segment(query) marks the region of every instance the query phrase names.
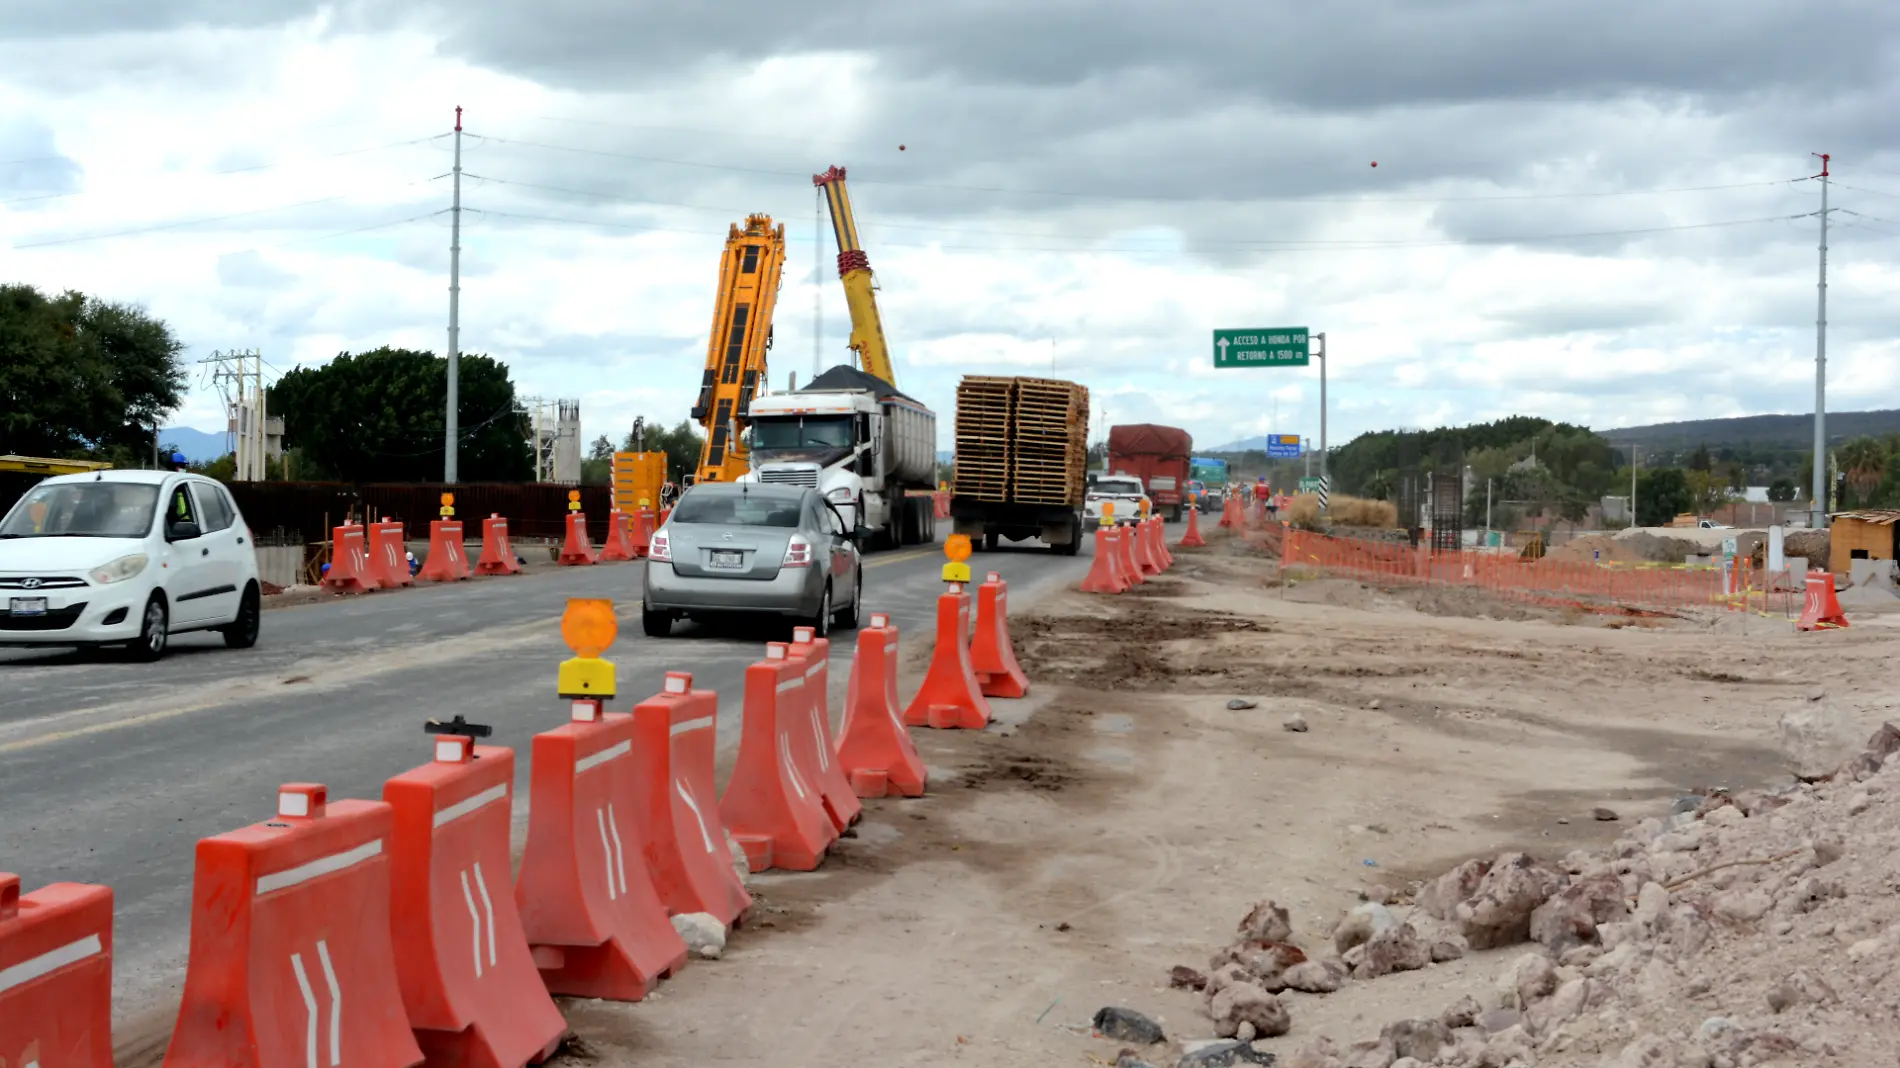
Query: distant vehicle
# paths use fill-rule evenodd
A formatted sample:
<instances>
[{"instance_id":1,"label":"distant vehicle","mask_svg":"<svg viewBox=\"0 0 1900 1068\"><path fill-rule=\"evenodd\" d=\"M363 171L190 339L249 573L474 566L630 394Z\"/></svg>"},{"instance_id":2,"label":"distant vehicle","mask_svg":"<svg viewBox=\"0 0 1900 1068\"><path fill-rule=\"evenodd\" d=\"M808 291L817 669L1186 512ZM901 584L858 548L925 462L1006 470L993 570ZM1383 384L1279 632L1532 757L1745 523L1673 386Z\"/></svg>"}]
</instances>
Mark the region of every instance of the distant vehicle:
<instances>
[{"instance_id":1,"label":"distant vehicle","mask_svg":"<svg viewBox=\"0 0 1900 1068\"><path fill-rule=\"evenodd\" d=\"M862 567L857 545L858 535L816 488L765 484L703 482L686 489L667 521L653 536L647 560L642 618L644 632L651 637L667 637L678 618L701 619L730 615L766 615L786 617L826 636L834 622L847 629L858 626L862 596Z\"/></svg>"},{"instance_id":2,"label":"distant vehicle","mask_svg":"<svg viewBox=\"0 0 1900 1068\"><path fill-rule=\"evenodd\" d=\"M1164 513L1170 522L1181 519L1185 505L1184 486L1191 476L1190 459L1192 440L1188 432L1180 428L1150 424L1110 426L1107 439L1107 471L1117 474L1132 475L1140 479L1158 512Z\"/></svg>"},{"instance_id":3,"label":"distant vehicle","mask_svg":"<svg viewBox=\"0 0 1900 1068\"><path fill-rule=\"evenodd\" d=\"M1142 502L1152 503L1138 478L1127 475L1097 475L1090 480L1085 499L1085 528L1092 531L1101 526L1104 503L1114 503L1114 520L1119 522L1140 516Z\"/></svg>"},{"instance_id":4,"label":"distant vehicle","mask_svg":"<svg viewBox=\"0 0 1900 1068\"><path fill-rule=\"evenodd\" d=\"M247 525L225 487L209 478L169 471L109 470L47 478L23 495L0 523L0 645L63 646L125 645L137 659L156 660L165 654L172 634L216 629L231 648L252 648L260 634L261 596L255 551Z\"/></svg>"}]
</instances>

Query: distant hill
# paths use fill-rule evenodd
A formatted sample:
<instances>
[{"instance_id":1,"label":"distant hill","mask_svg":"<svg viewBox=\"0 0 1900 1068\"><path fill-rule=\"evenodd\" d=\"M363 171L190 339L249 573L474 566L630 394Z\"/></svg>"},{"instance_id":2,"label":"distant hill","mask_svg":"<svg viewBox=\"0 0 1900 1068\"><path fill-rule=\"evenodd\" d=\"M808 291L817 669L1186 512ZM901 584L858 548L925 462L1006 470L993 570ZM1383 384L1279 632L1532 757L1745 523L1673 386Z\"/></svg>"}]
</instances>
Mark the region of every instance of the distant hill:
<instances>
[{"instance_id":1,"label":"distant hill","mask_svg":"<svg viewBox=\"0 0 1900 1068\"><path fill-rule=\"evenodd\" d=\"M1217 446L1197 448L1197 452L1202 454L1259 451L1264 451L1267 446L1267 436L1263 435L1241 439L1230 443Z\"/></svg>"},{"instance_id":2,"label":"distant hill","mask_svg":"<svg viewBox=\"0 0 1900 1068\"><path fill-rule=\"evenodd\" d=\"M174 445L191 462L203 462L217 459L230 451L227 435L221 432L215 433L188 428L166 428L160 430L158 437L160 445Z\"/></svg>"},{"instance_id":3,"label":"distant hill","mask_svg":"<svg viewBox=\"0 0 1900 1068\"><path fill-rule=\"evenodd\" d=\"M1705 444L1711 449L1751 447L1755 449L1806 449L1811 447L1813 430L1812 413L1763 415L1666 423L1597 431L1615 444L1634 444L1663 451L1686 451ZM1831 446L1858 436L1900 433L1900 409L1857 412L1828 412L1825 428Z\"/></svg>"}]
</instances>

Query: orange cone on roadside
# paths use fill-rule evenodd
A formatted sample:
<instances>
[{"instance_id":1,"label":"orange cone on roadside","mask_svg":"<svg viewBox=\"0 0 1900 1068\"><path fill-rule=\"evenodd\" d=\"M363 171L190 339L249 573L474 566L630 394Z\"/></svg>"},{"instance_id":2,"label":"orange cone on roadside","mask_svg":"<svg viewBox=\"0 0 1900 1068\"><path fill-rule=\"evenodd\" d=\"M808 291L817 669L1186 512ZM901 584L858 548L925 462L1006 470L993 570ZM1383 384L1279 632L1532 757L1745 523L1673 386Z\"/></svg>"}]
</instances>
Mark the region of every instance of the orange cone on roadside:
<instances>
[{"instance_id":1,"label":"orange cone on roadside","mask_svg":"<svg viewBox=\"0 0 1900 1068\"><path fill-rule=\"evenodd\" d=\"M1080 592L1112 594L1118 594L1125 591L1128 585L1121 575L1112 528L1104 526L1095 530L1095 549L1090 570L1080 586Z\"/></svg>"},{"instance_id":2,"label":"orange cone on roadside","mask_svg":"<svg viewBox=\"0 0 1900 1068\"><path fill-rule=\"evenodd\" d=\"M989 572L984 583L978 588L976 627L971 649L971 663L984 697L1019 698L1027 694L1029 683L1015 656L1007 625L1007 585L996 572Z\"/></svg>"},{"instance_id":3,"label":"orange cone on roadside","mask_svg":"<svg viewBox=\"0 0 1900 1068\"><path fill-rule=\"evenodd\" d=\"M918 797L924 794L928 774L903 721L896 690L898 630L884 613L872 613L868 625L858 630L857 649L849 677L844 718L836 749L837 759L859 798L896 796Z\"/></svg>"},{"instance_id":4,"label":"orange cone on roadside","mask_svg":"<svg viewBox=\"0 0 1900 1068\"><path fill-rule=\"evenodd\" d=\"M1192 547L1204 547L1206 543L1199 529L1198 520L1199 508L1191 504L1188 511L1188 518L1187 529L1178 543L1179 547L1185 548Z\"/></svg>"},{"instance_id":5,"label":"orange cone on roadside","mask_svg":"<svg viewBox=\"0 0 1900 1068\"><path fill-rule=\"evenodd\" d=\"M982 693L971 663L968 637L970 626L970 595L962 591L960 584L951 584L951 590L939 596L935 652L923 683L904 715L905 724L943 729L983 729L992 717L990 707Z\"/></svg>"},{"instance_id":6,"label":"orange cone on roadside","mask_svg":"<svg viewBox=\"0 0 1900 1068\"><path fill-rule=\"evenodd\" d=\"M1815 569L1806 576L1804 610L1797 624L1798 629L1805 631L1845 628L1850 626L1837 599L1832 573Z\"/></svg>"},{"instance_id":7,"label":"orange cone on roadside","mask_svg":"<svg viewBox=\"0 0 1900 1068\"><path fill-rule=\"evenodd\" d=\"M1124 579L1131 587L1144 584L1146 580L1138 559L1136 545L1137 538L1134 526L1125 525L1116 527L1115 538L1119 564Z\"/></svg>"}]
</instances>

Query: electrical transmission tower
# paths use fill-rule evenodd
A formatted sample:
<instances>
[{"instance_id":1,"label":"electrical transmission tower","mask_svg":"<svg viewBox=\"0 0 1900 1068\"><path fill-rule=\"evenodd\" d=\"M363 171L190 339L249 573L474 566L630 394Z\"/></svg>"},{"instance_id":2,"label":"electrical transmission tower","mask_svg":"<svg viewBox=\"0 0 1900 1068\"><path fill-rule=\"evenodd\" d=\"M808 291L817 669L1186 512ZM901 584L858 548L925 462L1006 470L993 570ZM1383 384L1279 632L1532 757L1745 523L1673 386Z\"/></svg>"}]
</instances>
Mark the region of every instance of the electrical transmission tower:
<instances>
[{"instance_id":1,"label":"electrical transmission tower","mask_svg":"<svg viewBox=\"0 0 1900 1068\"><path fill-rule=\"evenodd\" d=\"M209 368L208 379L223 399L227 418L226 442L235 457L235 481L263 481L266 477L266 458L268 446L267 417L261 349L215 351L199 363Z\"/></svg>"}]
</instances>

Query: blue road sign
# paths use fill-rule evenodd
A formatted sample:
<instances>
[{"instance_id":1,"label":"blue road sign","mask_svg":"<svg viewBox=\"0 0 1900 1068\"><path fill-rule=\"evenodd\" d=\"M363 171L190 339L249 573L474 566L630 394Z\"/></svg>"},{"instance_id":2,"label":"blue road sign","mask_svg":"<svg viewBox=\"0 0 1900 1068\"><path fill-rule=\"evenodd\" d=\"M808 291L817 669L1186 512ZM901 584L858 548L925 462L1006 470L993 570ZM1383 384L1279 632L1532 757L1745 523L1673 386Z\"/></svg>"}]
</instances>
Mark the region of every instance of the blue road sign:
<instances>
[{"instance_id":1,"label":"blue road sign","mask_svg":"<svg viewBox=\"0 0 1900 1068\"><path fill-rule=\"evenodd\" d=\"M1280 459L1296 459L1302 456L1300 435L1269 435L1267 441L1267 454L1269 458Z\"/></svg>"}]
</instances>

